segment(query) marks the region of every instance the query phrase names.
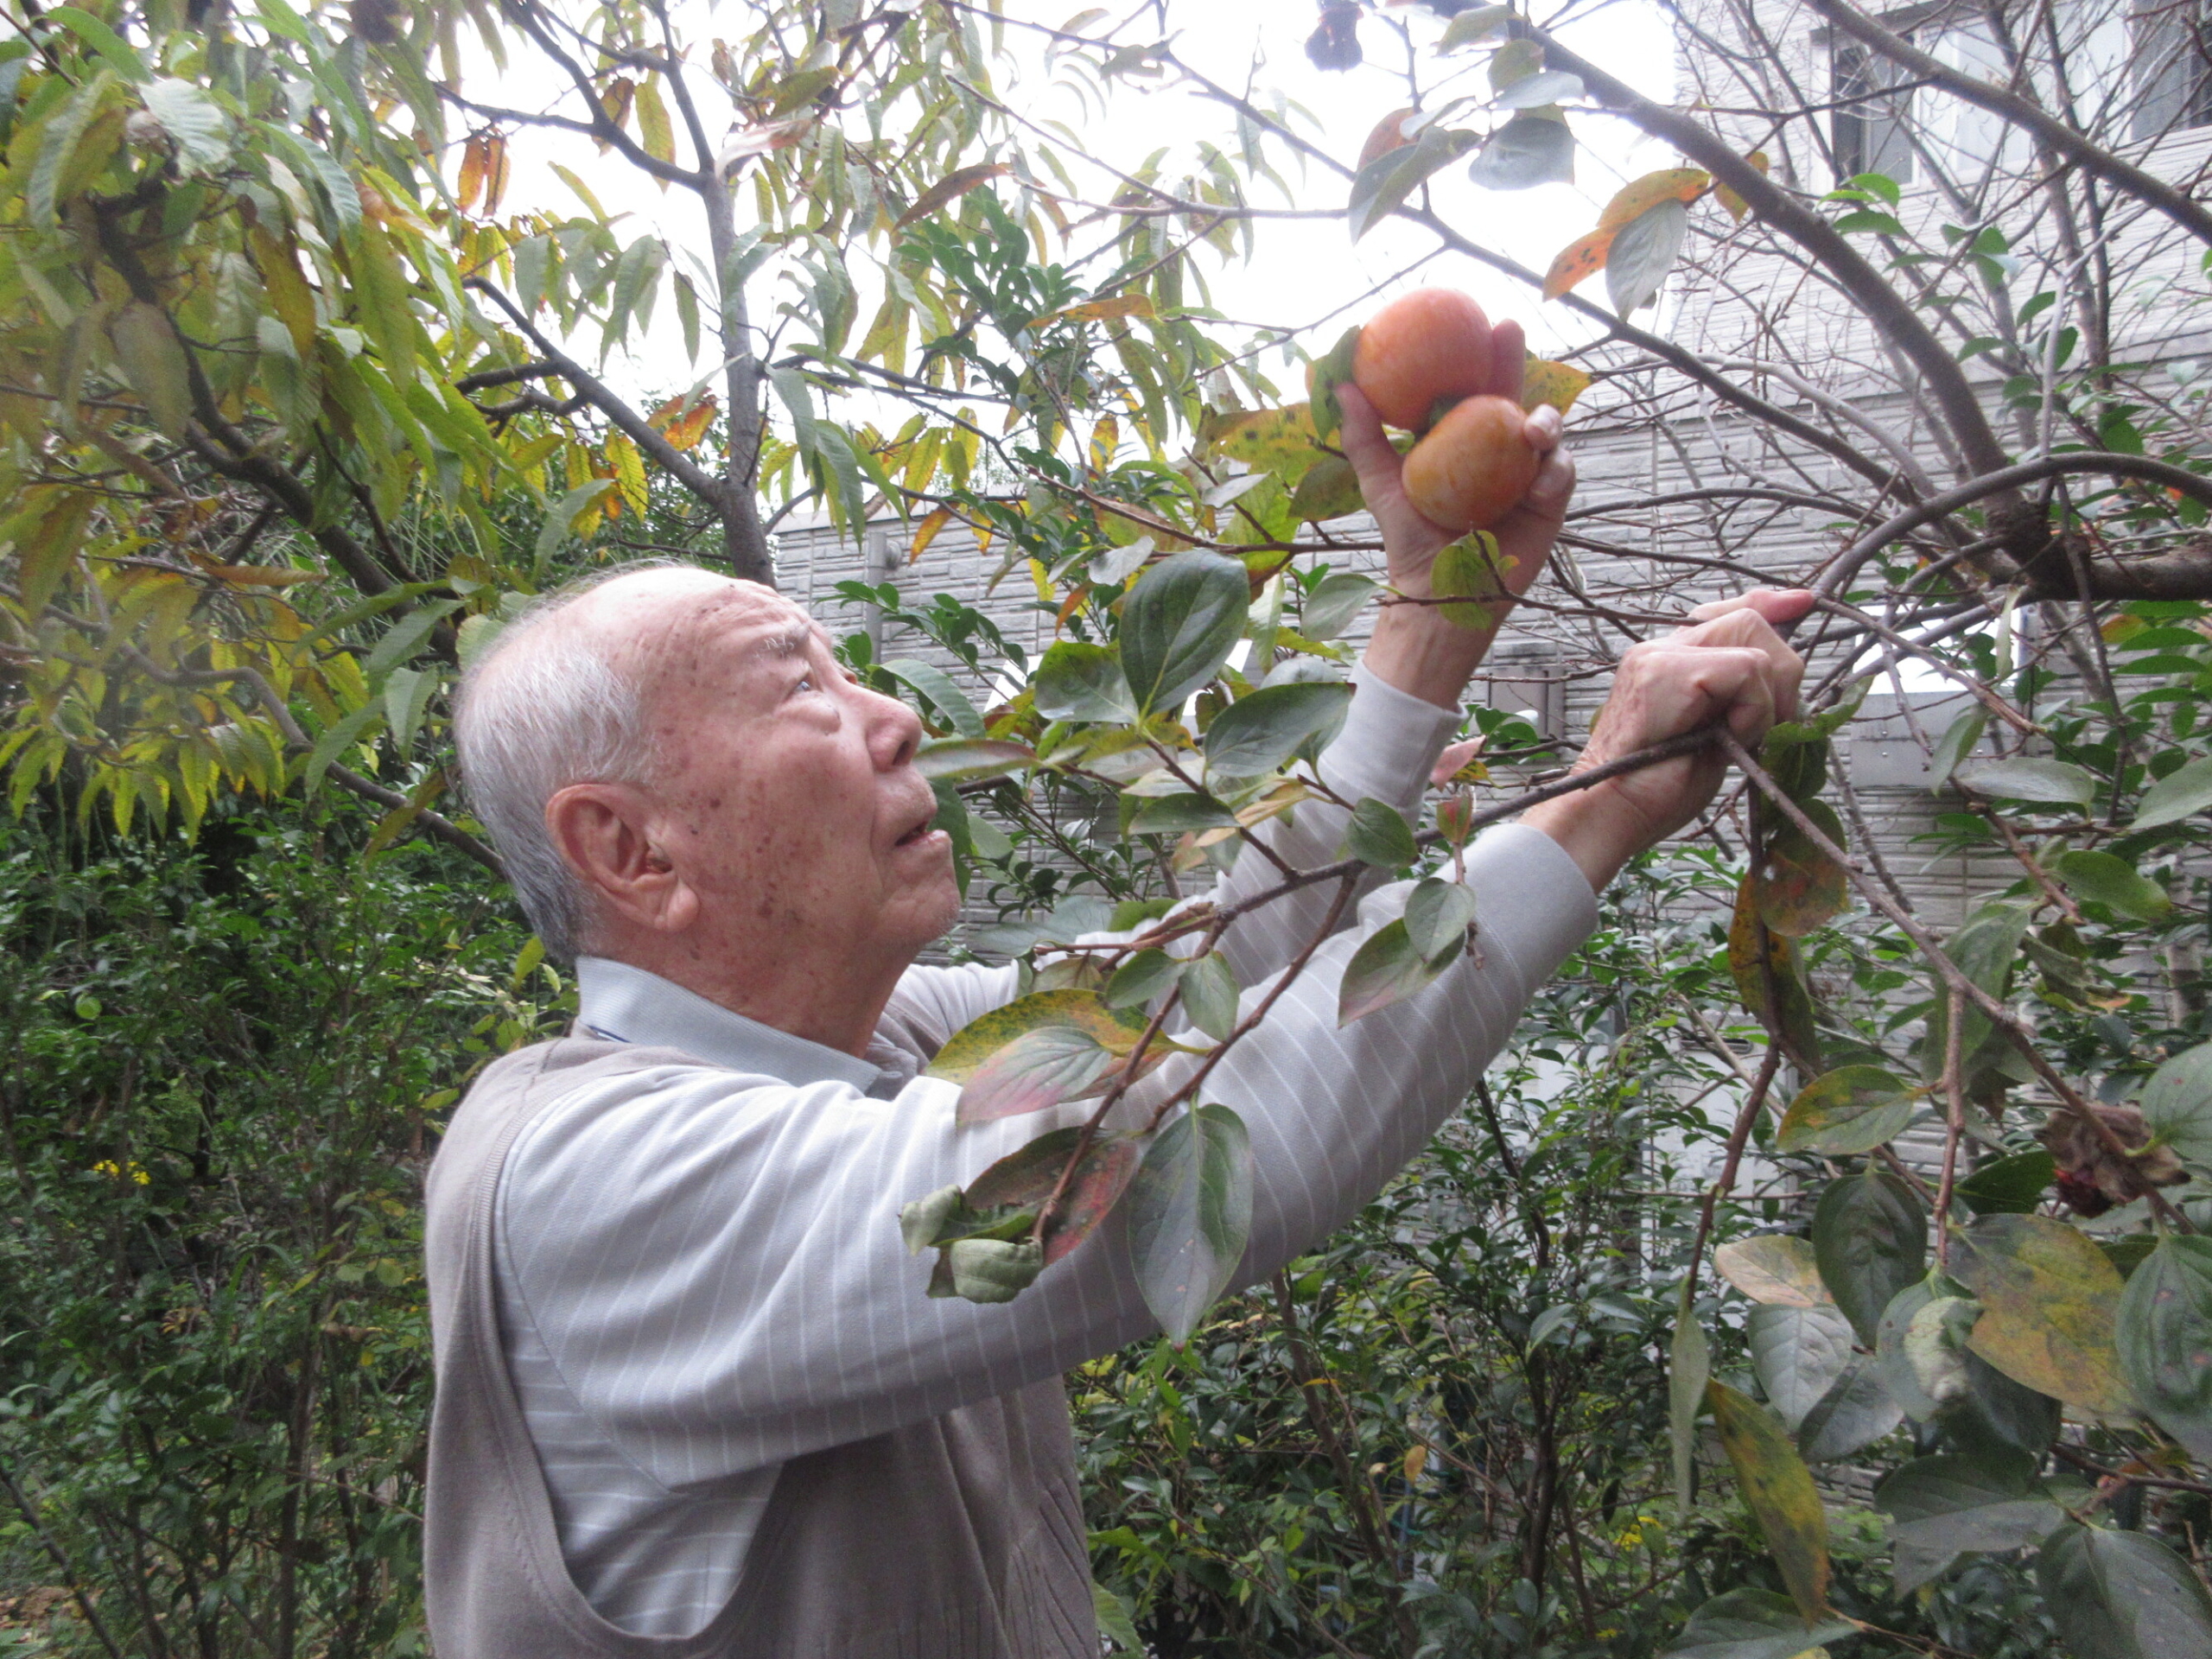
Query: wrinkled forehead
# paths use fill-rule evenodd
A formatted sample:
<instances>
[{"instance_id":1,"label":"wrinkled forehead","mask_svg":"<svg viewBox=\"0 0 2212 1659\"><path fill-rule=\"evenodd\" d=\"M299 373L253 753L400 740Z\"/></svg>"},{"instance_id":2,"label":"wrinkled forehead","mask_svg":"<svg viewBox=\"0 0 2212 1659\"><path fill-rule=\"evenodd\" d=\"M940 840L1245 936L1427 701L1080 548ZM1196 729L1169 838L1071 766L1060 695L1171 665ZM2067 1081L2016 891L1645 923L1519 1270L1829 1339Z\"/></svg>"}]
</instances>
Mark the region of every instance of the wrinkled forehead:
<instances>
[{"instance_id":1,"label":"wrinkled forehead","mask_svg":"<svg viewBox=\"0 0 2212 1659\"><path fill-rule=\"evenodd\" d=\"M578 620L601 633L630 667L647 698L688 687L730 693L759 669L805 652L819 631L803 607L765 586L691 569L642 572L609 583L587 598L590 613Z\"/></svg>"}]
</instances>

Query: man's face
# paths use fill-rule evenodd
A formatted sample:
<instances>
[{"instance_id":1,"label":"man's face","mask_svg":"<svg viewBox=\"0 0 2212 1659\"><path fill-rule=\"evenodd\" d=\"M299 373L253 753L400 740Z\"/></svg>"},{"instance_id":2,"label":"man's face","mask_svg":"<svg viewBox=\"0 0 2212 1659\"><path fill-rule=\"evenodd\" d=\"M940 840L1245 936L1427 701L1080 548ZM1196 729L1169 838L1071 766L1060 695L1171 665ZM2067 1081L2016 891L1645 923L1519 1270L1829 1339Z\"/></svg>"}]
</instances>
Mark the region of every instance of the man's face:
<instances>
[{"instance_id":1,"label":"man's face","mask_svg":"<svg viewBox=\"0 0 2212 1659\"><path fill-rule=\"evenodd\" d=\"M950 927L959 906L948 835L931 828L936 798L912 762L922 728L908 707L857 685L836 662L827 636L799 607L762 587L683 573L629 632L661 771L652 790L656 840L699 897L704 922L700 948L775 949L804 937L814 950L898 952L902 962Z\"/></svg>"}]
</instances>

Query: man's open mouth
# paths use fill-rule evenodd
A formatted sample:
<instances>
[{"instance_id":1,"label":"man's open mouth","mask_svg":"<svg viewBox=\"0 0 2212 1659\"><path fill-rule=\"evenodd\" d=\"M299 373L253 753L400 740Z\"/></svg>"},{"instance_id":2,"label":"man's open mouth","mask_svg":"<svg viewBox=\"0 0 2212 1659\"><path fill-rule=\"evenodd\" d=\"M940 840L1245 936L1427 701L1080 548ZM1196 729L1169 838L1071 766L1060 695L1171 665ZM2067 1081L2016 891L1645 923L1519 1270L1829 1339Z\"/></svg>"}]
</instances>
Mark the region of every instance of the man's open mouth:
<instances>
[{"instance_id":1,"label":"man's open mouth","mask_svg":"<svg viewBox=\"0 0 2212 1659\"><path fill-rule=\"evenodd\" d=\"M930 812L899 837L894 846L903 848L915 844L930 833L934 824L936 810L933 805Z\"/></svg>"}]
</instances>

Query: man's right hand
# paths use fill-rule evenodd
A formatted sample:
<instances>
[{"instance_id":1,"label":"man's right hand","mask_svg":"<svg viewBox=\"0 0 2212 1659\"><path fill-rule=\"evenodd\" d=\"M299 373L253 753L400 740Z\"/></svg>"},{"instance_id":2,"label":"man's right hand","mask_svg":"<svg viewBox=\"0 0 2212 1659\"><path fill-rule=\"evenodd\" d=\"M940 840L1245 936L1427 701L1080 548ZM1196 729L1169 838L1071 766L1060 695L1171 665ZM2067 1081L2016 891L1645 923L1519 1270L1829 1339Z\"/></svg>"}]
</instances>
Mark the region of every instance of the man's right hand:
<instances>
[{"instance_id":1,"label":"man's right hand","mask_svg":"<svg viewBox=\"0 0 2212 1659\"><path fill-rule=\"evenodd\" d=\"M1580 772L1700 727L1721 721L1746 748L1755 749L1776 721L1794 718L1805 664L1775 630L1803 617L1815 602L1810 591L1758 590L1694 609L1688 626L1630 648L1619 664L1613 687L1573 771ZM1603 888L1629 859L1683 828L1713 799L1728 767L1726 756L1714 747L1643 768L1529 809L1520 820L1547 833L1573 857L1595 891Z\"/></svg>"}]
</instances>

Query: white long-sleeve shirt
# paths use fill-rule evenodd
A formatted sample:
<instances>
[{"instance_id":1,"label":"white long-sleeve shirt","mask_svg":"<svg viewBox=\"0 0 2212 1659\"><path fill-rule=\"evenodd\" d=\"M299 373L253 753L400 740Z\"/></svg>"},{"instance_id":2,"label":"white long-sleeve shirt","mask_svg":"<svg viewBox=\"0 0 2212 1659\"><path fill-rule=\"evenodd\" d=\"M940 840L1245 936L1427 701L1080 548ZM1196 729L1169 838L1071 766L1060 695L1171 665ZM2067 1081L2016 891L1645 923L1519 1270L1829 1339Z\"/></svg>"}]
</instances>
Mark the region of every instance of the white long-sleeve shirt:
<instances>
[{"instance_id":1,"label":"white long-sleeve shirt","mask_svg":"<svg viewBox=\"0 0 2212 1659\"><path fill-rule=\"evenodd\" d=\"M917 1074L938 1044L1016 992L1013 968L913 968L902 979L865 1060L770 1029L636 968L588 957L578 963L582 1032L679 1051L697 1059L579 1089L543 1113L514 1144L499 1181L494 1262L510 1366L552 1498L565 1560L586 1599L610 1623L633 1634L684 1635L708 1623L734 1590L783 1462L1030 1384L1153 1332L1116 1218L1011 1304L925 1299L930 1262L905 1252L896 1215L902 1204L976 1174L1044 1131L1087 1117L1089 1103L965 1128L955 1126L957 1085ZM1252 1234L1238 1284L1258 1281L1344 1223L1419 1151L1502 1046L1529 996L1595 925L1594 895L1568 855L1539 831L1508 824L1481 836L1465 861L1477 905L1478 944L1423 993L1339 1029L1338 982L1362 938L1402 912L1408 883L1370 893L1256 1030L1224 1058L1205 1089L1248 1122L1256 1164ZM1321 762L1332 788L1412 809L1455 719L1363 673L1344 728ZM1323 883L1240 920L1223 945L1250 1003L1320 925L1333 893ZM1310 801L1266 833L1294 868L1340 857L1344 810ZM1274 868L1249 851L1213 895L1225 904L1274 884ZM1177 1058L1132 1091L1135 1108L1166 1097L1195 1062Z\"/></svg>"}]
</instances>

